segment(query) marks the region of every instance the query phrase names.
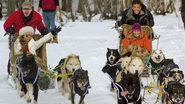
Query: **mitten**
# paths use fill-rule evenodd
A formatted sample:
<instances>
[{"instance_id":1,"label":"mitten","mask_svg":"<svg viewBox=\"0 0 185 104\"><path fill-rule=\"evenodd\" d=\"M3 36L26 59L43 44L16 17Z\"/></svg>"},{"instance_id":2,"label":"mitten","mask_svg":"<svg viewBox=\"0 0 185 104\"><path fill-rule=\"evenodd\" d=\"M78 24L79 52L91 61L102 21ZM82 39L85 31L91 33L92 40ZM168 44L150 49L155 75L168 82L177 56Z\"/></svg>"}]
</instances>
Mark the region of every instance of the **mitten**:
<instances>
[{"instance_id":1,"label":"mitten","mask_svg":"<svg viewBox=\"0 0 185 104\"><path fill-rule=\"evenodd\" d=\"M7 27L6 32L11 34L15 34L15 28L13 27Z\"/></svg>"},{"instance_id":2,"label":"mitten","mask_svg":"<svg viewBox=\"0 0 185 104\"><path fill-rule=\"evenodd\" d=\"M56 27L51 31L52 35L56 36L58 32L62 31L61 30L61 26L57 26L59 27Z\"/></svg>"}]
</instances>

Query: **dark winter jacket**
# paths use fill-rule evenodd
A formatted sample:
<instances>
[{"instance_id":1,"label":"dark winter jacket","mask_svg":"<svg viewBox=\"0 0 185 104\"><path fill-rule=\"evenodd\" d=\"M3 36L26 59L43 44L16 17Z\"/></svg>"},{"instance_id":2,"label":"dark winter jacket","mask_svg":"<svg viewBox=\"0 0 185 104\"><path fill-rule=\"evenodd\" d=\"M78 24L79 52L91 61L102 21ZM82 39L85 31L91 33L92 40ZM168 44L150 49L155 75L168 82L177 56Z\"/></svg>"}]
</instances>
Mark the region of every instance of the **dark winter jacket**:
<instances>
[{"instance_id":1,"label":"dark winter jacket","mask_svg":"<svg viewBox=\"0 0 185 104\"><path fill-rule=\"evenodd\" d=\"M23 15L22 10L19 10L14 12L8 17L9 18L5 21L4 26L5 31L8 29L6 28L13 27L15 28L15 32L18 33L20 29L21 28L25 26L30 26L34 28L34 30L37 28L41 34L43 31L43 30L45 27L42 21L41 15L35 11L32 11L31 16L28 17L30 18L25 18L24 13Z\"/></svg>"},{"instance_id":2,"label":"dark winter jacket","mask_svg":"<svg viewBox=\"0 0 185 104\"><path fill-rule=\"evenodd\" d=\"M59 6L59 0L40 0L39 3L39 7L42 8L43 11L55 11L56 10L56 6Z\"/></svg>"},{"instance_id":3,"label":"dark winter jacket","mask_svg":"<svg viewBox=\"0 0 185 104\"><path fill-rule=\"evenodd\" d=\"M118 26L120 26L124 24L128 24L131 25L136 22L138 22L142 25L154 26L154 22L153 17L149 10L148 11L144 5L142 5L142 9L139 15L134 14L133 10L131 9L133 8L130 8L126 10L121 12L120 17L121 15L121 20L118 20Z\"/></svg>"}]
</instances>

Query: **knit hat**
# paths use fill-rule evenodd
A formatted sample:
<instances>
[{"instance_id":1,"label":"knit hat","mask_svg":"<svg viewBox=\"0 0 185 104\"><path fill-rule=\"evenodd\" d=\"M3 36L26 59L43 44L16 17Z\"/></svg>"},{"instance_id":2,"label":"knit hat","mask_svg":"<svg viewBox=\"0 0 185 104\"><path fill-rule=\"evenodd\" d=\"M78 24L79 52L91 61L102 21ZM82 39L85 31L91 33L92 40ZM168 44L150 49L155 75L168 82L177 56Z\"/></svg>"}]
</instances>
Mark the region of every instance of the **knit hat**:
<instances>
[{"instance_id":1,"label":"knit hat","mask_svg":"<svg viewBox=\"0 0 185 104\"><path fill-rule=\"evenodd\" d=\"M30 26L24 26L26 27L22 27L19 31L19 36L25 35L25 34L29 32L33 34L34 34L34 29Z\"/></svg>"},{"instance_id":2,"label":"knit hat","mask_svg":"<svg viewBox=\"0 0 185 104\"><path fill-rule=\"evenodd\" d=\"M138 23L134 23L132 26L132 31L136 30L140 30L141 28L140 24Z\"/></svg>"},{"instance_id":3,"label":"knit hat","mask_svg":"<svg viewBox=\"0 0 185 104\"><path fill-rule=\"evenodd\" d=\"M23 10L24 8L28 9L32 9L32 3L28 1L24 1L26 2L23 2L22 6Z\"/></svg>"}]
</instances>

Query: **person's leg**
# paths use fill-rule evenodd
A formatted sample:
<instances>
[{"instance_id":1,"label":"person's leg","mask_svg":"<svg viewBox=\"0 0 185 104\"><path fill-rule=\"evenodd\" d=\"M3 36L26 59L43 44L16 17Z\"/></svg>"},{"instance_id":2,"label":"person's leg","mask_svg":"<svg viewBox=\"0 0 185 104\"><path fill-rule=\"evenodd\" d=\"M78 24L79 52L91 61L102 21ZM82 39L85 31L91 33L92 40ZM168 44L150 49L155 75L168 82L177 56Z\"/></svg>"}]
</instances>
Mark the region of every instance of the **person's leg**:
<instances>
[{"instance_id":1,"label":"person's leg","mask_svg":"<svg viewBox=\"0 0 185 104\"><path fill-rule=\"evenodd\" d=\"M181 16L184 26L184 30L185 28L185 11L181 11Z\"/></svg>"},{"instance_id":2,"label":"person's leg","mask_svg":"<svg viewBox=\"0 0 185 104\"><path fill-rule=\"evenodd\" d=\"M51 28L49 29L53 30L55 27L55 11L51 12L49 12L49 16L47 17L49 17L49 21Z\"/></svg>"},{"instance_id":3,"label":"person's leg","mask_svg":"<svg viewBox=\"0 0 185 104\"><path fill-rule=\"evenodd\" d=\"M49 16L49 12L43 12L43 16L42 14L44 22L44 23L46 27L48 30L49 33L51 31L50 28Z\"/></svg>"},{"instance_id":4,"label":"person's leg","mask_svg":"<svg viewBox=\"0 0 185 104\"><path fill-rule=\"evenodd\" d=\"M10 72L10 59L8 60L7 69L8 75L12 74Z\"/></svg>"}]
</instances>

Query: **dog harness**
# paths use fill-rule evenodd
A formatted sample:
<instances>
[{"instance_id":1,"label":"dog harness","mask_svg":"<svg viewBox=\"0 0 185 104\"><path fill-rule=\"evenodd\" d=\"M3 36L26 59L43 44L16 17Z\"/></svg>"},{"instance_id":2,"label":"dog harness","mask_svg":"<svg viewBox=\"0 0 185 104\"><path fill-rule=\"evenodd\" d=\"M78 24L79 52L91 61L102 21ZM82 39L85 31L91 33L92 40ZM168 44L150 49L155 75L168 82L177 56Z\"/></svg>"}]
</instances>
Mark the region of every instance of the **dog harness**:
<instances>
[{"instance_id":1,"label":"dog harness","mask_svg":"<svg viewBox=\"0 0 185 104\"><path fill-rule=\"evenodd\" d=\"M126 96L128 94L128 90L120 85L121 84L115 83L115 87L117 92L117 96L118 96L118 98L119 100L122 99L123 96L127 102L127 103L129 102ZM139 96L136 101L139 101L140 98L141 98L141 96ZM141 95L141 90L139 95ZM141 83L140 86L141 86ZM123 93L124 93L124 94ZM123 95L122 95L123 94Z\"/></svg>"},{"instance_id":2,"label":"dog harness","mask_svg":"<svg viewBox=\"0 0 185 104\"><path fill-rule=\"evenodd\" d=\"M78 87L76 82L75 82L72 80L70 84L71 86L71 88L74 94L76 93L80 96L84 96L89 93L89 88L91 88L90 83L89 85L89 81L85 86L82 86L85 88Z\"/></svg>"},{"instance_id":3,"label":"dog harness","mask_svg":"<svg viewBox=\"0 0 185 104\"><path fill-rule=\"evenodd\" d=\"M17 58L16 61L16 67L18 71L18 79L21 79L24 84L28 83L25 79L27 78L25 77L24 76L24 75L22 71L22 67L21 69L20 64L22 60L21 57L23 56L21 56ZM33 86L34 85L38 79L40 72L38 68L37 71L37 72L34 78L35 78L34 81L32 81Z\"/></svg>"}]
</instances>

